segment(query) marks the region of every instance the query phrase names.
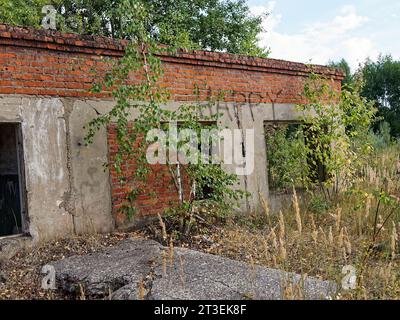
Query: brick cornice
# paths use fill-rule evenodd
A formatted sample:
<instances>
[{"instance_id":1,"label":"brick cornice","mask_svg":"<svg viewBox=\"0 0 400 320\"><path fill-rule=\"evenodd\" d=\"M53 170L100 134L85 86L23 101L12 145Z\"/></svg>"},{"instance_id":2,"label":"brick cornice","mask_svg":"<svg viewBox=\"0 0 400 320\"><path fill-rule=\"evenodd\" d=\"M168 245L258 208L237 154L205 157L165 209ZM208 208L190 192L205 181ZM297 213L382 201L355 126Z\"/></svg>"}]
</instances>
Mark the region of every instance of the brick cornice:
<instances>
[{"instance_id":1,"label":"brick cornice","mask_svg":"<svg viewBox=\"0 0 400 320\"><path fill-rule=\"evenodd\" d=\"M117 40L110 38L98 36L71 34L66 34L56 31L50 31L42 30L26 27L18 27L2 24L0 24L0 45L36 48L57 51L71 52L113 57L119 57L123 55L127 44L127 40ZM186 51L182 50L173 55L163 54L161 57L163 61L179 64L186 64L255 71L303 76L307 76L311 70L314 72L336 80L341 80L345 77L342 72L336 69L324 66L316 65L308 65L301 63L265 58L251 57L243 55L232 54L202 51Z\"/></svg>"}]
</instances>

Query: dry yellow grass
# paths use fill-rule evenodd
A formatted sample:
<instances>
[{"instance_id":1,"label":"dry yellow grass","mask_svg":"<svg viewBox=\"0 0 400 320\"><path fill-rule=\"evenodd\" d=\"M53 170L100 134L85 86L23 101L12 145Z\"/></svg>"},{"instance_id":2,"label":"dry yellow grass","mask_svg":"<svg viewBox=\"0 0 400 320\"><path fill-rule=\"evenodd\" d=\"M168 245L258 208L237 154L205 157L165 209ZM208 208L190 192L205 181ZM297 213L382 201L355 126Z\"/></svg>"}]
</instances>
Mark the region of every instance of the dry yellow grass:
<instances>
[{"instance_id":1,"label":"dry yellow grass","mask_svg":"<svg viewBox=\"0 0 400 320\"><path fill-rule=\"evenodd\" d=\"M167 273L167 266L173 264L175 244L182 245L247 262L252 265L256 264L298 273L304 277L311 276L326 280L335 280L340 287L344 275L341 271L345 265L355 266L357 279L357 288L353 290L343 290L335 299L400 299L400 256L399 252L400 210L391 215L392 209L389 205L382 203L378 206L378 200L373 191L383 189L394 199L400 203L400 185L399 148L392 148L375 156L370 166L366 167L357 182L357 192L340 194L330 207L323 210L310 206L310 199L303 194L293 194L292 207L278 213L269 212L267 200L262 202L262 212L255 212L248 216L234 217L224 224L207 228L205 235L195 235L181 243L167 232L166 222L160 216L155 228L150 229L159 231L158 239L168 247L162 255L163 273ZM49 299L72 298L41 291L38 285L40 277L40 267L47 262L75 254L83 254L96 251L115 244L129 236L149 236L149 232L134 234L99 235L60 240L21 254L1 267L8 280L0 289L0 299ZM295 286L285 285L284 299L303 299L301 284ZM183 264L180 260L181 283L185 282ZM139 297L145 295L143 282L139 287ZM372 243L374 229L382 229Z\"/></svg>"},{"instance_id":2,"label":"dry yellow grass","mask_svg":"<svg viewBox=\"0 0 400 320\"><path fill-rule=\"evenodd\" d=\"M343 277L342 268L347 265L355 266L358 286L353 290L342 290L337 299L400 299L400 263L399 248L400 210L394 210L395 214L390 215L394 206L381 203L378 208L378 200L373 191L383 189L393 198L400 198L399 149L394 147L374 157L375 164L365 168L357 183L356 189L361 191L340 194L331 208L324 212L310 210L307 200L300 203L298 194L294 192L292 198L292 207L285 212L274 214L253 213L250 218L233 219L224 227L217 239L218 245L215 253L232 258L315 277L322 279L336 281L340 288ZM375 216L378 209L377 229L382 228L375 240L373 239ZM293 288L288 288L287 297L292 298L296 296Z\"/></svg>"}]
</instances>

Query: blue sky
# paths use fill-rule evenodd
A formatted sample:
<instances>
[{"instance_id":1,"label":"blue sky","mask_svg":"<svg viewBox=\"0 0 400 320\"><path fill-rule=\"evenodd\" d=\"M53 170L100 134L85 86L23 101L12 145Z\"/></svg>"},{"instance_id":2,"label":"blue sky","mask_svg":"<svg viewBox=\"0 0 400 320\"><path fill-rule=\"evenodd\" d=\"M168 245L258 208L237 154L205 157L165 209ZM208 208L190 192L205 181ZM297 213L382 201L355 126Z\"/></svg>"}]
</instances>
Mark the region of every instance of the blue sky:
<instances>
[{"instance_id":1,"label":"blue sky","mask_svg":"<svg viewBox=\"0 0 400 320\"><path fill-rule=\"evenodd\" d=\"M248 0L248 4L254 13L270 12L269 16L264 23L265 32L260 36L260 44L271 49L270 57L275 58L303 62L310 62L318 64L325 64L332 60L337 60L343 57L349 62L353 70L368 57L374 59L380 54L391 54L395 59L400 59L400 0L333 0L329 1L315 0Z\"/></svg>"}]
</instances>

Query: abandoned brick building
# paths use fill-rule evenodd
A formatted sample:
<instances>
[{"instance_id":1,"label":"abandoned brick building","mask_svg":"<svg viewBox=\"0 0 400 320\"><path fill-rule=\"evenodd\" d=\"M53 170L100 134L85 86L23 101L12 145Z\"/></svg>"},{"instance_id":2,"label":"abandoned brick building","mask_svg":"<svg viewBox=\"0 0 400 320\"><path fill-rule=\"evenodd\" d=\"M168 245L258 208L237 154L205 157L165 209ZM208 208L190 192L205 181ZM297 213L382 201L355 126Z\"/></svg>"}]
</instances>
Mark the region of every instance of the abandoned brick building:
<instances>
[{"instance_id":1,"label":"abandoned brick building","mask_svg":"<svg viewBox=\"0 0 400 320\"><path fill-rule=\"evenodd\" d=\"M103 232L126 227L132 223L119 219L117 211L127 192L119 186L114 172L104 171L102 166L112 154L116 143L112 130L103 130L96 136L93 144L86 147L83 140L85 135L84 125L98 114L108 111L114 102L107 93L95 95L89 92L95 79L109 68L109 59L116 59L124 54L124 43L107 38L82 36L0 25L0 237L21 234L29 235L34 240L48 239L74 233ZM232 90L233 94L222 102L223 126L255 129L255 169L252 175L241 177L241 186L252 194L248 203L252 209L259 204L259 195L269 197L264 128L266 122L295 120L298 116L295 107L303 90L303 84L309 73L309 68L305 64L269 59L255 58L228 54L197 51L161 56L164 72L162 83L171 91L171 100L166 107L173 107L180 103L195 100L193 89L195 83L206 83L207 87L201 93L200 97L206 98L209 92L221 90ZM136 200L139 211L133 224L163 210L172 196L176 197L171 180L166 179L161 181L152 181L157 194L156 200L146 194ZM330 78L336 89L340 89L342 75L338 70L314 65L313 70ZM237 122L234 115L237 110L240 118Z\"/></svg>"}]
</instances>

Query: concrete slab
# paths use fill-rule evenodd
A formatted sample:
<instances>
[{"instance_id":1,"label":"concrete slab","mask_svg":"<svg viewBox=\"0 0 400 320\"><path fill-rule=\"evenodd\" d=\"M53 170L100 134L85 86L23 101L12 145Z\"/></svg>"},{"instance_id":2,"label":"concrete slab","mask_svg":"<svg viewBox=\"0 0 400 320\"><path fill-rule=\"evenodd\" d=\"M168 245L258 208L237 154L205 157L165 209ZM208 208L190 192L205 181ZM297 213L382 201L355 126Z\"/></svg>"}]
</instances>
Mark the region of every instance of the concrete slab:
<instances>
[{"instance_id":1,"label":"concrete slab","mask_svg":"<svg viewBox=\"0 0 400 320\"><path fill-rule=\"evenodd\" d=\"M289 285L293 286L300 284L304 299L325 299L329 296L334 294L336 287L334 283L311 278L302 279L300 275L289 273L279 270L256 266L217 256L182 248L175 248L172 256L169 250L154 241L142 239L129 239L114 247L107 249L103 252L84 256L77 256L54 262L58 288L70 293L79 292L81 286L88 297L97 298L111 297L118 300L134 300L140 298L155 300L171 299L182 300L188 299L193 300L201 299L220 300L242 300L246 299L269 300L282 299L285 288Z\"/></svg>"}]
</instances>

